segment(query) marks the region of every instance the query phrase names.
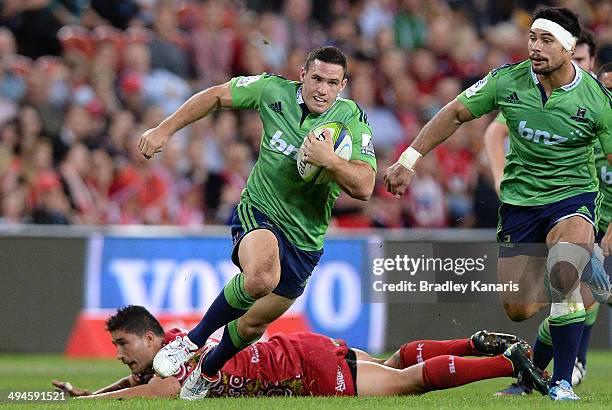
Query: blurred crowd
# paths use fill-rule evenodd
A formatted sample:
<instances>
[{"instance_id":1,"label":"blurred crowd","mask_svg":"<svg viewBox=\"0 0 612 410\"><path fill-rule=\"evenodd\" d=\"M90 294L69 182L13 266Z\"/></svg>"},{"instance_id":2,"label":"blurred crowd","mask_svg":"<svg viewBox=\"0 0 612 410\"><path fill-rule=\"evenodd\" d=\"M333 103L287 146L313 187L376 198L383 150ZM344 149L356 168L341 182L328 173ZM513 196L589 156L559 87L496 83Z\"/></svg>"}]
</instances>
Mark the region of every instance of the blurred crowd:
<instances>
[{"instance_id":1,"label":"blurred crowd","mask_svg":"<svg viewBox=\"0 0 612 410\"><path fill-rule=\"evenodd\" d=\"M138 152L137 141L144 130L155 126L195 92L237 76L273 72L295 80L310 48L325 44L338 45L349 57L349 83L342 96L355 100L367 114L373 129L380 181L385 169L413 139L422 126L446 103L493 68L525 59L530 13L538 4L567 6L579 14L583 25L593 30L598 41L598 64L612 60L612 1L381 0L302 0L252 1L208 0L5 0L0 3L0 224L38 223L53 224L166 224L189 225L226 223L258 155L262 127L256 111L221 110L176 134L163 154L147 161ZM341 195L334 212L333 225L349 227L495 227L498 204L483 147L483 133L492 115L464 124L453 137L424 159L409 193L398 200L385 193L379 180L372 200L363 203Z\"/></svg>"}]
</instances>

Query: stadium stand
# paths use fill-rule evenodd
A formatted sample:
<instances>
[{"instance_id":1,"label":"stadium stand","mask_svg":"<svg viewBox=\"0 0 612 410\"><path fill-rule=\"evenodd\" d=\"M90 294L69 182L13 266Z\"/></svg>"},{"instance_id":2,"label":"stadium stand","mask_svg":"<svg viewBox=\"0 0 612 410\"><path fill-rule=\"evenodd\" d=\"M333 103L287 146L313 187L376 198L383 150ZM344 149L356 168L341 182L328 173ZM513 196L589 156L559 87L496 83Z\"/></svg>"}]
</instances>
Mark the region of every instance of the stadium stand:
<instances>
[{"instance_id":1,"label":"stadium stand","mask_svg":"<svg viewBox=\"0 0 612 410\"><path fill-rule=\"evenodd\" d=\"M166 0L93 1L57 0L31 2L4 0L0 7L0 224L42 223L49 224L163 224L190 225L227 223L258 153L261 125L255 112L219 112L176 135L160 161L146 161L137 150L138 137L185 101L192 93L235 76L272 72L295 80L308 49L325 43L339 46L350 56L349 83L345 94L363 107L373 128L379 167L382 171L407 147L423 124L458 93L497 66L526 59L526 29L535 1L403 0L170 1ZM424 160L418 177L402 200L394 200L379 182L372 200L363 203L342 195L334 210L334 225L346 227L495 227L497 200L481 139L491 115L464 125L451 139ZM612 3L593 1L538 1L572 8L596 34L601 51L599 65L609 61L612 44Z\"/></svg>"}]
</instances>

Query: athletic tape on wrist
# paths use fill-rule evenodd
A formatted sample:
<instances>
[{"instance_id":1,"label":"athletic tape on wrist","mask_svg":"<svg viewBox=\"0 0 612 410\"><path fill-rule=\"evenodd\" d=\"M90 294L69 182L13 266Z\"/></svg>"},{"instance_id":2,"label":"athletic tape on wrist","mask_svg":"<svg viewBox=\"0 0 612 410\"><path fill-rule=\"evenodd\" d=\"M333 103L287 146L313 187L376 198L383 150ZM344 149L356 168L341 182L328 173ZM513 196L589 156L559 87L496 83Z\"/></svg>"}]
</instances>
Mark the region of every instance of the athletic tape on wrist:
<instances>
[{"instance_id":1,"label":"athletic tape on wrist","mask_svg":"<svg viewBox=\"0 0 612 410\"><path fill-rule=\"evenodd\" d=\"M566 50L571 52L573 50L577 40L572 34L559 24L553 21L547 19L541 18L537 18L532 24L531 29L539 29L547 31L555 37L561 44Z\"/></svg>"},{"instance_id":2,"label":"athletic tape on wrist","mask_svg":"<svg viewBox=\"0 0 612 410\"><path fill-rule=\"evenodd\" d=\"M418 151L411 147L409 147L402 153L398 161L402 165L407 169L412 170L416 164L423 156Z\"/></svg>"}]
</instances>

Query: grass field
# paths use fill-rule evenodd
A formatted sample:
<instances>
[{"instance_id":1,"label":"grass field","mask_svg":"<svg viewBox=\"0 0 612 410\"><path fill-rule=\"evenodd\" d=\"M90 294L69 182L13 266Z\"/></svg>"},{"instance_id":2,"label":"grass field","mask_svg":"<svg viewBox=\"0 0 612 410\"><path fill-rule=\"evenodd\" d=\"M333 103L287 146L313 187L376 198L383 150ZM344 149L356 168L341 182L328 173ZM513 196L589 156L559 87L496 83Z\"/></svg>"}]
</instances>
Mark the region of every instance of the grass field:
<instances>
[{"instance_id":1,"label":"grass field","mask_svg":"<svg viewBox=\"0 0 612 410\"><path fill-rule=\"evenodd\" d=\"M588 375L585 383L577 387L576 391L582 398L581 403L553 403L548 398L537 395L516 398L492 397L492 393L512 381L509 379L497 379L480 382L454 389L429 393L419 397L351 398L279 398L257 399L214 399L191 403L178 400L151 400L141 399L126 401L98 401L41 402L26 404L10 404L5 400L9 391L41 391L50 390L50 380L54 378L72 382L75 386L95 389L108 384L126 375L126 367L117 361L107 360L71 360L55 355L0 355L0 391L2 395L0 408L57 408L68 406L72 409L101 409L112 408L135 409L162 408L187 408L267 410L280 408L303 409L388 408L432 408L473 409L483 408L492 409L521 408L553 408L588 405L589 409L603 408L612 409L612 351L591 351L589 355Z\"/></svg>"}]
</instances>

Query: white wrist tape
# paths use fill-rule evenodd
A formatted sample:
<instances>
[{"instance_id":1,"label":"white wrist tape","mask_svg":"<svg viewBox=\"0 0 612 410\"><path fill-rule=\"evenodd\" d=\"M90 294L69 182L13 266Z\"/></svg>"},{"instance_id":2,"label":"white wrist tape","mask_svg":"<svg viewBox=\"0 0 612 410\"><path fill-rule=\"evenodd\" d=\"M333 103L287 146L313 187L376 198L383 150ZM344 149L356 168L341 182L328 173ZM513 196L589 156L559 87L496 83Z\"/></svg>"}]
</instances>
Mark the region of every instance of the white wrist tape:
<instances>
[{"instance_id":1,"label":"white wrist tape","mask_svg":"<svg viewBox=\"0 0 612 410\"><path fill-rule=\"evenodd\" d=\"M398 161L402 165L407 169L412 170L416 164L423 156L418 151L411 147L409 147L402 153Z\"/></svg>"},{"instance_id":2,"label":"white wrist tape","mask_svg":"<svg viewBox=\"0 0 612 410\"><path fill-rule=\"evenodd\" d=\"M563 27L557 23L548 19L538 18L532 24L531 29L539 29L547 31L555 37L567 51L573 51L575 45L578 40L572 34Z\"/></svg>"}]
</instances>

